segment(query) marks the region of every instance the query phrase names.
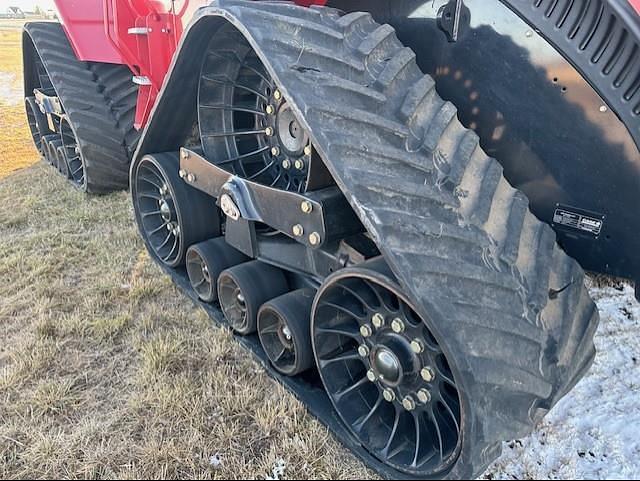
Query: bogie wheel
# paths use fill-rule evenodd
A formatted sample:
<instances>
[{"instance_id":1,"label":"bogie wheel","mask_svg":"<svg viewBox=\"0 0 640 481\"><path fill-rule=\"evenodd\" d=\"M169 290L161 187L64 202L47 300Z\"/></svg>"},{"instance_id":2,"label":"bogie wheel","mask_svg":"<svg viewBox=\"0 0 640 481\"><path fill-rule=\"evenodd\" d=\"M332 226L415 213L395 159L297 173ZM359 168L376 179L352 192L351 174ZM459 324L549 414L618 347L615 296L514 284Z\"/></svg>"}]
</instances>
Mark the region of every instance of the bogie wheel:
<instances>
[{"instance_id":1,"label":"bogie wheel","mask_svg":"<svg viewBox=\"0 0 640 481\"><path fill-rule=\"evenodd\" d=\"M56 164L56 155L55 151L52 151L51 148L52 143L59 140L59 136L55 134L48 134L42 137L42 145L43 153L44 157L48 164L52 165L52 166Z\"/></svg>"},{"instance_id":2,"label":"bogie wheel","mask_svg":"<svg viewBox=\"0 0 640 481\"><path fill-rule=\"evenodd\" d=\"M252 261L224 270L218 278L218 297L223 312L232 329L240 335L249 335L255 333L257 329L257 318L260 307L266 302L285 293L289 290L286 278L282 270L258 261Z\"/></svg>"},{"instance_id":3,"label":"bogie wheel","mask_svg":"<svg viewBox=\"0 0 640 481\"><path fill-rule=\"evenodd\" d=\"M76 135L71 124L67 118L63 117L60 122L60 135L65 152L68 169L68 175L73 184L80 189L85 190L86 186L85 161L84 161L81 150L78 143Z\"/></svg>"},{"instance_id":4,"label":"bogie wheel","mask_svg":"<svg viewBox=\"0 0 640 481\"><path fill-rule=\"evenodd\" d=\"M224 237L219 237L191 246L188 250L186 256L186 266L191 285L194 290L202 301L210 303L218 300L217 285L218 278L222 271L226 269L250 260L247 256L234 248L226 242Z\"/></svg>"},{"instance_id":5,"label":"bogie wheel","mask_svg":"<svg viewBox=\"0 0 640 481\"><path fill-rule=\"evenodd\" d=\"M70 178L68 164L67 156L65 147L61 144L56 148L57 156L57 162L58 170L62 176L68 179Z\"/></svg>"},{"instance_id":6,"label":"bogie wheel","mask_svg":"<svg viewBox=\"0 0 640 481\"><path fill-rule=\"evenodd\" d=\"M46 116L41 111L35 101L35 97L27 97L25 100L26 114L29 127L36 149L44 156L44 151L42 143L42 137L48 132L45 129L47 125Z\"/></svg>"},{"instance_id":7,"label":"bogie wheel","mask_svg":"<svg viewBox=\"0 0 640 481\"><path fill-rule=\"evenodd\" d=\"M142 157L132 166L131 190L138 227L150 251L166 266L174 268L184 264L187 249L192 245L220 235L220 222L218 210L212 199L201 192L194 189L179 177L179 153L160 153Z\"/></svg>"},{"instance_id":8,"label":"bogie wheel","mask_svg":"<svg viewBox=\"0 0 640 481\"><path fill-rule=\"evenodd\" d=\"M295 376L313 367L313 358L310 331L310 317L315 291L307 288L288 293L264 304L259 310L257 325L261 344L275 369L286 376Z\"/></svg>"},{"instance_id":9,"label":"bogie wheel","mask_svg":"<svg viewBox=\"0 0 640 481\"><path fill-rule=\"evenodd\" d=\"M345 269L331 276L320 289L314 303L312 318L312 336L316 362L325 387L336 410L349 429L374 456L401 472L426 479L444 476L456 462L461 450L463 417L460 395L452 363L430 329L428 319L422 319L381 262L377 261L363 266Z\"/></svg>"}]
</instances>

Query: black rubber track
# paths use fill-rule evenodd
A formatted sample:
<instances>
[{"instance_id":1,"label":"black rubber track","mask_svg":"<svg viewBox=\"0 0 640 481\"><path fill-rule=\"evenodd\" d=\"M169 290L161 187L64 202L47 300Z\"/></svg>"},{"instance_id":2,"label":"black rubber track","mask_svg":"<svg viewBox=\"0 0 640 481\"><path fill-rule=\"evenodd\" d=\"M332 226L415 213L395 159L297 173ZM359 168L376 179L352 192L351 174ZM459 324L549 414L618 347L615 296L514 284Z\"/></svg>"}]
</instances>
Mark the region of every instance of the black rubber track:
<instances>
[{"instance_id":1,"label":"black rubber track","mask_svg":"<svg viewBox=\"0 0 640 481\"><path fill-rule=\"evenodd\" d=\"M187 32L179 55L189 56L190 36L196 44L227 21L247 37L307 129L317 150L384 255L404 289L432 325L435 336L453 364L463 403L463 443L461 457L447 477L468 479L479 475L501 453L501 442L526 435L547 412L586 373L595 355L593 340L599 314L584 285L584 272L557 244L553 230L530 214L526 197L505 181L500 164L482 151L478 136L458 122L455 106L439 98L432 78L423 74L416 65L414 53L401 44L390 26L376 24L368 13L354 13L343 16L336 10L325 8L300 8L289 3L222 0L200 12ZM178 85L180 74L165 85L169 95ZM385 475L402 476L388 471Z\"/></svg>"},{"instance_id":2,"label":"black rubber track","mask_svg":"<svg viewBox=\"0 0 640 481\"><path fill-rule=\"evenodd\" d=\"M131 71L125 66L78 61L60 24L49 22L39 22L25 24L23 41L25 56L25 92L27 96L33 95L33 88L40 87L29 73L32 64L42 63L71 123L79 142L86 172L84 190L90 193L100 194L128 187L130 161L138 139L138 134L133 125L138 88L133 84Z\"/></svg>"}]
</instances>

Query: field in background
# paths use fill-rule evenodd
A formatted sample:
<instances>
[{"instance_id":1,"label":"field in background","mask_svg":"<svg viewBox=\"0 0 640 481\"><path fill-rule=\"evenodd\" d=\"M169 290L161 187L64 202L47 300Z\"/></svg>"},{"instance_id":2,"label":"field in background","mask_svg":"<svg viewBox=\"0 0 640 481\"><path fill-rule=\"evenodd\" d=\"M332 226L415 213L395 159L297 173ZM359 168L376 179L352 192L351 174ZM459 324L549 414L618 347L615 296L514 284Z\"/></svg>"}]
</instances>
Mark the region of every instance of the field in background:
<instances>
[{"instance_id":1,"label":"field in background","mask_svg":"<svg viewBox=\"0 0 640 481\"><path fill-rule=\"evenodd\" d=\"M0 21L0 478L279 478L366 479L372 475L337 443L318 422L237 345L228 331L214 327L206 316L175 289L147 255L135 229L127 192L88 198L70 187L43 162L15 171L38 160L25 123L21 95L20 23ZM506 443L504 456L487 472L485 479L601 478L636 479L640 476L640 442L636 432L640 423L640 310L629 285L604 278L594 281L591 290L602 312L602 324L595 340L600 353L591 372L527 439Z\"/></svg>"}]
</instances>

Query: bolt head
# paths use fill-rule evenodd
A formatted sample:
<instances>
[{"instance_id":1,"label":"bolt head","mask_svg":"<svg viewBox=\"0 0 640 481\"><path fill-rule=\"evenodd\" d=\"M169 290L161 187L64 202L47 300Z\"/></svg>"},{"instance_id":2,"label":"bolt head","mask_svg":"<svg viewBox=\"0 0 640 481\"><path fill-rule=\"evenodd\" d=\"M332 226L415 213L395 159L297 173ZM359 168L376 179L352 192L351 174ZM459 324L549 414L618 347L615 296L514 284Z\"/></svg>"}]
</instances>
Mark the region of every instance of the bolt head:
<instances>
[{"instance_id":1,"label":"bolt head","mask_svg":"<svg viewBox=\"0 0 640 481\"><path fill-rule=\"evenodd\" d=\"M425 367L421 370L420 374L422 378L425 382L432 383L435 379L435 374L434 370L430 367Z\"/></svg>"},{"instance_id":2,"label":"bolt head","mask_svg":"<svg viewBox=\"0 0 640 481\"><path fill-rule=\"evenodd\" d=\"M282 161L282 167L287 170L291 168L291 161L288 159L286 159Z\"/></svg>"},{"instance_id":3,"label":"bolt head","mask_svg":"<svg viewBox=\"0 0 640 481\"><path fill-rule=\"evenodd\" d=\"M272 115L275 111L275 109L273 105L267 105L265 110L267 114Z\"/></svg>"},{"instance_id":4,"label":"bolt head","mask_svg":"<svg viewBox=\"0 0 640 481\"><path fill-rule=\"evenodd\" d=\"M431 400L431 394L428 390L424 389L418 390L417 397L420 403L424 404L428 404Z\"/></svg>"},{"instance_id":5,"label":"bolt head","mask_svg":"<svg viewBox=\"0 0 640 481\"><path fill-rule=\"evenodd\" d=\"M182 153L182 158L184 159L188 159L189 157L189 152L185 150L183 150Z\"/></svg>"},{"instance_id":6,"label":"bolt head","mask_svg":"<svg viewBox=\"0 0 640 481\"><path fill-rule=\"evenodd\" d=\"M382 327L385 323L385 319L383 315L379 313L375 313L372 317L372 324L378 329Z\"/></svg>"},{"instance_id":7,"label":"bolt head","mask_svg":"<svg viewBox=\"0 0 640 481\"><path fill-rule=\"evenodd\" d=\"M383 396L386 402L393 402L396 398L395 392L391 389L387 388L383 390Z\"/></svg>"},{"instance_id":8,"label":"bolt head","mask_svg":"<svg viewBox=\"0 0 640 481\"><path fill-rule=\"evenodd\" d=\"M180 178L184 179L185 178L187 174L185 170L180 168L179 173Z\"/></svg>"},{"instance_id":9,"label":"bolt head","mask_svg":"<svg viewBox=\"0 0 640 481\"><path fill-rule=\"evenodd\" d=\"M187 180L190 184L191 183L195 182L196 178L196 176L194 174L190 173L187 176Z\"/></svg>"},{"instance_id":10,"label":"bolt head","mask_svg":"<svg viewBox=\"0 0 640 481\"><path fill-rule=\"evenodd\" d=\"M275 157L280 155L280 148L276 146L271 149L271 155Z\"/></svg>"},{"instance_id":11,"label":"bolt head","mask_svg":"<svg viewBox=\"0 0 640 481\"><path fill-rule=\"evenodd\" d=\"M369 325L365 324L360 327L360 333L363 337L367 338L371 336L373 333L372 329Z\"/></svg>"},{"instance_id":12,"label":"bolt head","mask_svg":"<svg viewBox=\"0 0 640 481\"><path fill-rule=\"evenodd\" d=\"M311 202L307 201L303 201L301 204L301 209L303 213L307 214L311 213L313 209L313 205Z\"/></svg>"},{"instance_id":13,"label":"bolt head","mask_svg":"<svg viewBox=\"0 0 640 481\"><path fill-rule=\"evenodd\" d=\"M273 95L276 100L280 100L282 97L282 95L280 91L276 89Z\"/></svg>"},{"instance_id":14,"label":"bolt head","mask_svg":"<svg viewBox=\"0 0 640 481\"><path fill-rule=\"evenodd\" d=\"M414 399L410 396L407 396L403 399L402 404L405 410L409 411L413 411L416 407L416 403Z\"/></svg>"},{"instance_id":15,"label":"bolt head","mask_svg":"<svg viewBox=\"0 0 640 481\"><path fill-rule=\"evenodd\" d=\"M304 154L308 156L310 156L312 153L312 147L311 145L307 145L304 149Z\"/></svg>"},{"instance_id":16,"label":"bolt head","mask_svg":"<svg viewBox=\"0 0 640 481\"><path fill-rule=\"evenodd\" d=\"M422 341L418 339L414 339L411 343L411 348L413 352L417 354L421 354L425 350L424 345Z\"/></svg>"},{"instance_id":17,"label":"bolt head","mask_svg":"<svg viewBox=\"0 0 640 481\"><path fill-rule=\"evenodd\" d=\"M298 237L302 236L304 233L304 229L302 225L298 224L297 224L293 226L292 231L295 236Z\"/></svg>"},{"instance_id":18,"label":"bolt head","mask_svg":"<svg viewBox=\"0 0 640 481\"><path fill-rule=\"evenodd\" d=\"M373 370L369 370L367 373L367 379L371 382L376 382L377 380L377 378Z\"/></svg>"},{"instance_id":19,"label":"bolt head","mask_svg":"<svg viewBox=\"0 0 640 481\"><path fill-rule=\"evenodd\" d=\"M315 246L319 245L321 240L320 235L316 232L314 232L309 235L309 243L314 246Z\"/></svg>"},{"instance_id":20,"label":"bolt head","mask_svg":"<svg viewBox=\"0 0 640 481\"><path fill-rule=\"evenodd\" d=\"M303 161L299 159L295 161L294 165L297 170L303 170L305 165Z\"/></svg>"},{"instance_id":21,"label":"bolt head","mask_svg":"<svg viewBox=\"0 0 640 481\"><path fill-rule=\"evenodd\" d=\"M369 356L370 351L368 347L369 346L367 346L363 344L358 347L358 353L361 357L365 358Z\"/></svg>"},{"instance_id":22,"label":"bolt head","mask_svg":"<svg viewBox=\"0 0 640 481\"><path fill-rule=\"evenodd\" d=\"M405 328L405 324L400 318L396 318L392 321L391 326L393 331L398 334L404 332Z\"/></svg>"}]
</instances>

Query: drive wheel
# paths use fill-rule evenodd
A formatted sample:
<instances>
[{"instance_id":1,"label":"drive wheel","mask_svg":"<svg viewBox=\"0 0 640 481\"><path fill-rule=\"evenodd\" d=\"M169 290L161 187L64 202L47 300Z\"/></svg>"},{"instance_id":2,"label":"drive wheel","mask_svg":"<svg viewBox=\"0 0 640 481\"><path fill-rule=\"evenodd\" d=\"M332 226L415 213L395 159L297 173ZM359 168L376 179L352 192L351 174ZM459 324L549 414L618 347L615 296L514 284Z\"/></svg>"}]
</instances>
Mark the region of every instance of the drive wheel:
<instances>
[{"instance_id":1,"label":"drive wheel","mask_svg":"<svg viewBox=\"0 0 640 481\"><path fill-rule=\"evenodd\" d=\"M462 416L460 397L450 361L431 331L427 320L421 318L396 283L379 268L383 263L370 263L364 267L348 268L329 278L319 292L314 303L312 329L316 362L325 387L336 410L353 435L378 459L402 472L427 479L444 475L454 466L460 452Z\"/></svg>"}]
</instances>

